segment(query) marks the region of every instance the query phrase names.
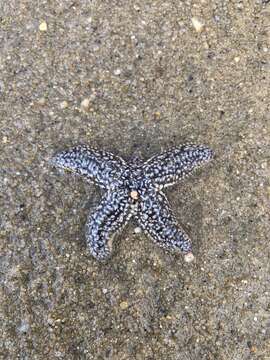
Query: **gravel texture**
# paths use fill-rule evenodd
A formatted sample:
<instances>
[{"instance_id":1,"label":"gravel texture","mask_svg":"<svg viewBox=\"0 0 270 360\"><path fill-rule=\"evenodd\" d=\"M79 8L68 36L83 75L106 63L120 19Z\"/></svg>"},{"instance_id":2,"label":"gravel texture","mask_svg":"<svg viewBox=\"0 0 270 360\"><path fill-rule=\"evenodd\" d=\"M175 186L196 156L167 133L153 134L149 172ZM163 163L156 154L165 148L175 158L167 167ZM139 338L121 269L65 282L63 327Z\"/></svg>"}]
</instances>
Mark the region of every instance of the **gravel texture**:
<instances>
[{"instance_id":1,"label":"gravel texture","mask_svg":"<svg viewBox=\"0 0 270 360\"><path fill-rule=\"evenodd\" d=\"M0 270L1 274L0 329L0 359L45 359L226 360L270 359L270 302L269 199L270 195L269 170L270 4L267 0L241 1L133 1L81 0L51 1L0 1L0 206ZM216 160L179 185L166 192L176 216L193 240L195 262L187 265L181 256L166 252L155 245L131 224L114 240L114 256L105 263L99 263L90 256L85 245L84 226L88 212L98 205L101 193L95 186L90 186L76 177L62 175L47 162L57 151L79 144L86 144L111 151L128 159L138 153L146 158L183 141L209 145L216 152Z\"/></svg>"}]
</instances>

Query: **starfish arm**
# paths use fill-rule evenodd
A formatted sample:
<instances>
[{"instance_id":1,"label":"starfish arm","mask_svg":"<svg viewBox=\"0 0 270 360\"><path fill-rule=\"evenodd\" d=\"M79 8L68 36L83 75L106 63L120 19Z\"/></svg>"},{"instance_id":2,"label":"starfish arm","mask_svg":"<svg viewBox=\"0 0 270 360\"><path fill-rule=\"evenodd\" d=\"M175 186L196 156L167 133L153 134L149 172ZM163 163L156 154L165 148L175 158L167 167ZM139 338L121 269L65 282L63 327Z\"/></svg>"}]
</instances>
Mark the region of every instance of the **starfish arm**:
<instances>
[{"instance_id":1,"label":"starfish arm","mask_svg":"<svg viewBox=\"0 0 270 360\"><path fill-rule=\"evenodd\" d=\"M192 249L191 242L187 234L179 227L175 218L172 213L165 195L161 192L151 191L144 195L139 203L138 210L136 214L136 218L140 226L153 240L156 243L160 246L166 249L180 250L185 254L191 253Z\"/></svg>"},{"instance_id":2,"label":"starfish arm","mask_svg":"<svg viewBox=\"0 0 270 360\"><path fill-rule=\"evenodd\" d=\"M123 159L108 152L98 150L85 145L81 145L59 153L54 156L51 161L52 164L60 168L71 171L78 175L85 177L90 182L94 182L103 188L107 189L117 184L119 178L122 172L127 168L127 164Z\"/></svg>"},{"instance_id":3,"label":"starfish arm","mask_svg":"<svg viewBox=\"0 0 270 360\"><path fill-rule=\"evenodd\" d=\"M131 209L131 199L129 196L127 191L123 190L118 190L111 192L107 192L102 199L101 202L94 213L90 215L86 225L86 240L91 254L98 260L103 260L110 256L112 248L112 242L114 235L124 227L132 214Z\"/></svg>"},{"instance_id":4,"label":"starfish arm","mask_svg":"<svg viewBox=\"0 0 270 360\"><path fill-rule=\"evenodd\" d=\"M195 169L204 163L212 159L213 155L213 151L207 147L203 146L199 146L190 144L186 144L174 149L164 152L159 155L153 157L144 163L143 168L143 172L146 178L150 179L152 181L161 189L174 184L181 179L189 174Z\"/></svg>"}]
</instances>

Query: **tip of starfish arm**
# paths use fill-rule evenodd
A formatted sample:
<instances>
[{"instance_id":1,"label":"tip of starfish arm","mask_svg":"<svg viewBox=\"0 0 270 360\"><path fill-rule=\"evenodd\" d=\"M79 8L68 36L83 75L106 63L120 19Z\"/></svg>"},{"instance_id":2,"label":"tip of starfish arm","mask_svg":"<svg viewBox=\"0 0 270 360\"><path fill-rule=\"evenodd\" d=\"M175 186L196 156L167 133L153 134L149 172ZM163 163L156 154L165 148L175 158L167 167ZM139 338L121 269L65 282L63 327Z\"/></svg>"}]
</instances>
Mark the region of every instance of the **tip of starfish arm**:
<instances>
[{"instance_id":1,"label":"tip of starfish arm","mask_svg":"<svg viewBox=\"0 0 270 360\"><path fill-rule=\"evenodd\" d=\"M49 159L49 164L55 167L63 167L64 164L64 160L61 153L59 153L53 156L53 157Z\"/></svg>"}]
</instances>

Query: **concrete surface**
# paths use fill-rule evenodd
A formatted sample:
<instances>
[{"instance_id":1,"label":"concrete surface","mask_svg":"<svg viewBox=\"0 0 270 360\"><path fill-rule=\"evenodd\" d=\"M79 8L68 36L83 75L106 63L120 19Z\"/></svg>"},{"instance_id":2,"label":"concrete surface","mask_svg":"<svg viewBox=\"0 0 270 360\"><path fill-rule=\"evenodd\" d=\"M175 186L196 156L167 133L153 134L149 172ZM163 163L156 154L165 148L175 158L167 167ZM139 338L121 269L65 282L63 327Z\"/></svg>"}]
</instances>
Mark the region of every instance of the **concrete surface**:
<instances>
[{"instance_id":1,"label":"concrete surface","mask_svg":"<svg viewBox=\"0 0 270 360\"><path fill-rule=\"evenodd\" d=\"M63 1L0 0L0 118L1 254L0 359L121 359L223 360L270 359L269 218L269 137L270 1L148 1L67 0ZM142 234L135 233L132 223L116 238L114 255L106 264L98 264L86 251L84 236L84 226L88 212L96 206L100 197L100 191L71 176L62 175L48 165L48 159L57 151L79 143L89 144L113 151L127 158L139 151L146 158L162 150L186 141L207 144L216 151L216 160L209 166L203 168L187 181L167 192L177 217L193 239L196 263L186 264L181 256L164 252ZM193 27L199 22L203 29Z\"/></svg>"}]
</instances>

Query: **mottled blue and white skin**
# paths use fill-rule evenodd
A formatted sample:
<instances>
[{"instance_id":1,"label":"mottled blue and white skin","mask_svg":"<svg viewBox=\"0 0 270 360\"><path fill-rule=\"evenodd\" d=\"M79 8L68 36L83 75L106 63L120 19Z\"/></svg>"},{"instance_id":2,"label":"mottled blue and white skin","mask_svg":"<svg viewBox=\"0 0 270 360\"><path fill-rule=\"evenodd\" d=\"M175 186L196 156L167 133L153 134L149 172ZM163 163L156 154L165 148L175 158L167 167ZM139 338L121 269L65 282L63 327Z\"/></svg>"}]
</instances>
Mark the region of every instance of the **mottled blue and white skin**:
<instances>
[{"instance_id":1,"label":"mottled blue and white skin","mask_svg":"<svg viewBox=\"0 0 270 360\"><path fill-rule=\"evenodd\" d=\"M151 158L145 162L138 158L128 163L123 159L108 152L95 149L85 145L75 147L69 150L58 153L52 160L53 165L70 171L85 178L88 182L98 184L105 192L96 210L90 215L86 225L86 241L92 255L99 260L105 260L110 256L112 249L112 240L115 234L121 230L133 215L140 227L155 243L164 248L183 252L186 261L193 260L191 241L186 233L177 223L164 193L163 189L176 183L188 175L195 169L212 159L213 153L209 147L186 144L177 148L171 149Z\"/></svg>"}]
</instances>

